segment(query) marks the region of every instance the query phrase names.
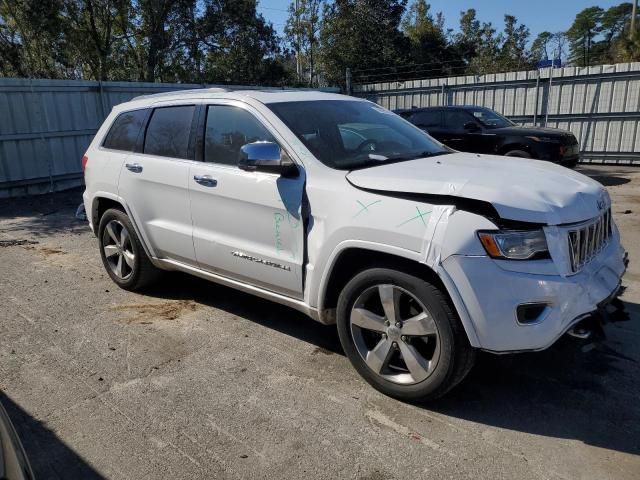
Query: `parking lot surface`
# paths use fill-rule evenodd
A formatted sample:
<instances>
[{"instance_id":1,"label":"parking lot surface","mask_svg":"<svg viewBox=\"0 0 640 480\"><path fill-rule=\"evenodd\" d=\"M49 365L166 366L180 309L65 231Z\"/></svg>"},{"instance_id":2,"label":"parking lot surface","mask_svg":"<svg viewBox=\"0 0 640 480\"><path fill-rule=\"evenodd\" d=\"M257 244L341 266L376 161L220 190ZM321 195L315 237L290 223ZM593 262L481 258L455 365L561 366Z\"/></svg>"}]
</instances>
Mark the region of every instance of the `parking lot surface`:
<instances>
[{"instance_id":1,"label":"parking lot surface","mask_svg":"<svg viewBox=\"0 0 640 480\"><path fill-rule=\"evenodd\" d=\"M632 261L623 283L628 287L623 297L632 320L606 325L606 340L586 345L565 338L545 352L502 356L482 354L468 379L441 401L423 406L409 405L386 397L372 389L356 373L342 353L334 327L323 326L290 309L183 274L168 274L161 285L141 295L116 288L102 268L96 240L85 223L73 218L82 193L78 190L31 198L0 201L0 401L7 407L39 478L78 478L149 479L153 478L386 479L424 478L525 479L639 479L640 469L640 168L585 166L579 169L607 185L614 201L613 211Z\"/></svg>"}]
</instances>

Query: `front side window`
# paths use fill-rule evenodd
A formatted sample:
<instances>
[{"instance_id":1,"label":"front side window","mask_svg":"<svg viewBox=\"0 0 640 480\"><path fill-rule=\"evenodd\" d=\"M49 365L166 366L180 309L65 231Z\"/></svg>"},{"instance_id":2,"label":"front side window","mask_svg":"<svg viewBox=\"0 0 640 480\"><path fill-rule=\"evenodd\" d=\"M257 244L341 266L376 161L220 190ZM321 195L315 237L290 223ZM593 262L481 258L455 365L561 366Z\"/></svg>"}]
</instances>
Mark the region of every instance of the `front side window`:
<instances>
[{"instance_id":1,"label":"front side window","mask_svg":"<svg viewBox=\"0 0 640 480\"><path fill-rule=\"evenodd\" d=\"M156 108L153 112L147 128L144 145L144 153L154 155L182 159L189 159L189 144L191 129L195 106L177 106Z\"/></svg>"},{"instance_id":2,"label":"front side window","mask_svg":"<svg viewBox=\"0 0 640 480\"><path fill-rule=\"evenodd\" d=\"M107 134L103 143L103 147L127 152L131 152L135 150L136 143L140 132L143 127L148 110L145 109L122 113L116 118Z\"/></svg>"},{"instance_id":3,"label":"front side window","mask_svg":"<svg viewBox=\"0 0 640 480\"><path fill-rule=\"evenodd\" d=\"M241 147L246 144L261 141L276 142L275 138L268 131L250 112L238 107L226 105L209 106L207 110L204 152L204 161L236 166L239 159Z\"/></svg>"},{"instance_id":4,"label":"front side window","mask_svg":"<svg viewBox=\"0 0 640 480\"><path fill-rule=\"evenodd\" d=\"M447 128L454 131L464 131L464 126L468 123L473 122L473 117L465 111L459 110L445 110L444 117L444 123Z\"/></svg>"},{"instance_id":5,"label":"front side window","mask_svg":"<svg viewBox=\"0 0 640 480\"><path fill-rule=\"evenodd\" d=\"M370 102L343 100L304 101L272 103L267 105L322 163L332 168L349 170L449 153L448 149L395 114Z\"/></svg>"}]
</instances>

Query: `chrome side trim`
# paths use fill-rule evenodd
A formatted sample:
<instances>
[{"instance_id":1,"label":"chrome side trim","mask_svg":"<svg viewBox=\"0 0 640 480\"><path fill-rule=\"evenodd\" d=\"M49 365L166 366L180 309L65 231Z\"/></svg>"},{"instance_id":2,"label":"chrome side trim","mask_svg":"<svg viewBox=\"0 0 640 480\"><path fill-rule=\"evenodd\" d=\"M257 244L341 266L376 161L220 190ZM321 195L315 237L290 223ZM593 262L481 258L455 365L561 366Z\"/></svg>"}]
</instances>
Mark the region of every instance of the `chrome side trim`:
<instances>
[{"instance_id":1,"label":"chrome side trim","mask_svg":"<svg viewBox=\"0 0 640 480\"><path fill-rule=\"evenodd\" d=\"M327 324L324 320L324 316L319 315L318 310L309 306L305 302L252 285L235 280L188 265L182 263L174 260L153 258L153 263L158 267L165 270L172 270L185 272L213 282L251 294L287 306L303 313L320 323Z\"/></svg>"}]
</instances>

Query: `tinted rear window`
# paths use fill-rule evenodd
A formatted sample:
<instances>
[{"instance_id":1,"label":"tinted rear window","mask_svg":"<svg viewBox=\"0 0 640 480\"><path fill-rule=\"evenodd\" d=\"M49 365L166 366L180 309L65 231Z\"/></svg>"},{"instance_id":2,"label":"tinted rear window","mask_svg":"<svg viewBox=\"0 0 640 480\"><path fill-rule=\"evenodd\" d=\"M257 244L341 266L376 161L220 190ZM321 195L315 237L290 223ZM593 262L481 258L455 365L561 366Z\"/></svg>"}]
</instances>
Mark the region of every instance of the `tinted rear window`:
<instances>
[{"instance_id":1,"label":"tinted rear window","mask_svg":"<svg viewBox=\"0 0 640 480\"><path fill-rule=\"evenodd\" d=\"M175 158L186 159L190 158L189 151L189 142L190 138L192 121L195 109L195 106L181 106L156 108L153 112L147 128L144 145L144 153L154 155Z\"/></svg>"},{"instance_id":2,"label":"tinted rear window","mask_svg":"<svg viewBox=\"0 0 640 480\"><path fill-rule=\"evenodd\" d=\"M144 124L144 121L147 114L147 109L144 109L121 113L113 123L103 143L103 147L111 149L120 150L129 152L134 151L139 134Z\"/></svg>"}]
</instances>

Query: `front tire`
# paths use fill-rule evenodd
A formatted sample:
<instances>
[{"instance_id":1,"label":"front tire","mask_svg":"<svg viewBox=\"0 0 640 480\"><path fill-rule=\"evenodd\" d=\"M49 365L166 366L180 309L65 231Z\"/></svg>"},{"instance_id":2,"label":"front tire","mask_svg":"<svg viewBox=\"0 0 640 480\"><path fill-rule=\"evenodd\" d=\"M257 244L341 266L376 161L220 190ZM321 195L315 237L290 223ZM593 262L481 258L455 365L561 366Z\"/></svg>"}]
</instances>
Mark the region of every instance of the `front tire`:
<instances>
[{"instance_id":1,"label":"front tire","mask_svg":"<svg viewBox=\"0 0 640 480\"><path fill-rule=\"evenodd\" d=\"M407 401L425 401L441 397L462 380L472 367L475 359L475 350L470 345L459 319L439 288L418 277L391 269L373 268L359 273L346 285L339 298L337 309L337 323L340 340L346 354L354 367L367 382L386 395Z\"/></svg>"},{"instance_id":2,"label":"front tire","mask_svg":"<svg viewBox=\"0 0 640 480\"><path fill-rule=\"evenodd\" d=\"M110 277L117 285L126 290L135 291L147 286L158 278L160 271L150 261L141 243L129 218L123 211L116 209L109 209L101 217L98 230L98 237L101 257L105 268Z\"/></svg>"}]
</instances>

